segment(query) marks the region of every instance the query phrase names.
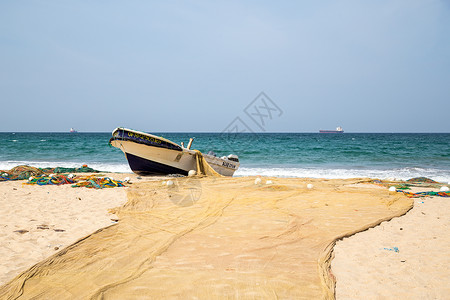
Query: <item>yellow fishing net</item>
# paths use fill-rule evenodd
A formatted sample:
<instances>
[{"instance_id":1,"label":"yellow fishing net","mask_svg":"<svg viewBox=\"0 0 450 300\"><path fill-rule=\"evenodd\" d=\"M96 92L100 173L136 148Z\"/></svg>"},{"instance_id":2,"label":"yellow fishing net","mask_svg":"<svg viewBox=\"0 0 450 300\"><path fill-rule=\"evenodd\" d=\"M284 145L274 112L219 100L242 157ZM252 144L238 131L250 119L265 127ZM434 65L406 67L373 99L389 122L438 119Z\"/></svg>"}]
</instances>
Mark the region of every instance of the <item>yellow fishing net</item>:
<instances>
[{"instance_id":1,"label":"yellow fishing net","mask_svg":"<svg viewBox=\"0 0 450 300\"><path fill-rule=\"evenodd\" d=\"M221 177L222 175L216 172L204 158L202 153L198 150L194 150L196 153L195 157L196 157L197 174L200 175L212 176L217 177Z\"/></svg>"},{"instance_id":2,"label":"yellow fishing net","mask_svg":"<svg viewBox=\"0 0 450 300\"><path fill-rule=\"evenodd\" d=\"M28 270L0 289L0 298L13 299L20 296L26 299L36 297L44 299L151 299L166 298L189 299L255 298L330 299L334 297L334 279L330 271L331 250L336 239L370 227L384 220L406 213L412 206L412 200L399 193L392 193L383 188L365 184L357 184L359 180L315 180L268 178L274 183L255 185L255 177L237 178L213 177L198 178L174 178L172 186L163 185L159 182L142 182L129 188L128 201L123 207L115 209L119 222L84 238ZM306 188L309 183L315 186L311 189Z\"/></svg>"}]
</instances>

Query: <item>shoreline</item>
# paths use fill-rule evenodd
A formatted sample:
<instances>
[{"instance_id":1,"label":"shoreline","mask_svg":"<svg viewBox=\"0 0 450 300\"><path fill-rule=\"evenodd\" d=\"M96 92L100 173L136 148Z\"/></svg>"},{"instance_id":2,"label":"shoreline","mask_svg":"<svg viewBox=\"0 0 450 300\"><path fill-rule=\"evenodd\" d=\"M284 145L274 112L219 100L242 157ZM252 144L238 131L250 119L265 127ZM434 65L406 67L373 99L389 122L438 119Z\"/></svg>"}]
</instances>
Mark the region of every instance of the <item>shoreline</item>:
<instances>
[{"instance_id":1,"label":"shoreline","mask_svg":"<svg viewBox=\"0 0 450 300\"><path fill-rule=\"evenodd\" d=\"M108 212L115 207L122 207L127 201L127 188L117 188L98 190L82 188L72 188L68 185L64 186L50 186L42 187L23 185L23 181L0 182L0 194L12 199L10 205L4 206L5 203L0 203L3 212L13 212L2 218L0 230L0 240L6 241L0 249L0 255L6 258L0 266L0 274L5 274L0 279L0 286L4 284L33 265L43 260L97 230L114 224L117 216ZM337 261L345 266L350 266L354 258L347 256L342 258L341 244L347 243L347 239L337 242L337 246L333 247L334 258L331 263L331 272L337 277L336 292L337 299L345 298L342 287L346 286L347 293L357 286L355 282L345 283L347 279L340 274L339 267L335 270L334 266ZM110 173L106 175L122 181L126 177L131 177L131 183L161 180L169 177L140 177L135 174L125 173ZM403 216L384 223L374 228L400 220L411 213L414 209ZM352 244L351 248L365 252L364 246L358 241L359 248ZM343 273L355 275L357 269L352 267ZM359 263L360 271L364 272L368 270L363 261ZM322 182L334 181L327 179L310 179L318 184ZM371 230L370 229L351 236L348 240L355 236L362 235ZM372 292L376 292L378 284L373 284ZM367 186L355 186L351 187L367 189ZM371 185L371 189L380 189L380 187ZM24 233L14 232L18 230L28 230ZM408 225L401 225L406 229L402 232L407 232ZM402 253L407 249L402 245ZM274 178L275 182L282 179ZM13 202L20 202L21 206L17 204ZM403 272L398 277L403 277ZM23 209L24 205L28 210Z\"/></svg>"},{"instance_id":2,"label":"shoreline","mask_svg":"<svg viewBox=\"0 0 450 300\"><path fill-rule=\"evenodd\" d=\"M412 167L397 168L391 169L386 167L381 169L374 168L364 169L359 169L355 166L336 166L334 169L327 166L309 168L298 166L271 166L261 167L251 166L247 167L242 165L235 173L233 177L240 177L258 176L284 178L307 178L322 179L326 180L331 179L373 178L373 179L406 181L411 178L425 176L433 179L439 182L446 183L450 182L449 171L444 169L428 168L429 169L420 168L416 170ZM109 174L134 174L129 168L128 162L125 162L119 166L112 164L89 163L88 166L107 176ZM24 161L11 163L0 165L0 170L8 170L19 165L24 165L42 168L53 167L58 164L61 167L73 168L80 167L80 162L58 163L57 162L40 164L32 161Z\"/></svg>"}]
</instances>

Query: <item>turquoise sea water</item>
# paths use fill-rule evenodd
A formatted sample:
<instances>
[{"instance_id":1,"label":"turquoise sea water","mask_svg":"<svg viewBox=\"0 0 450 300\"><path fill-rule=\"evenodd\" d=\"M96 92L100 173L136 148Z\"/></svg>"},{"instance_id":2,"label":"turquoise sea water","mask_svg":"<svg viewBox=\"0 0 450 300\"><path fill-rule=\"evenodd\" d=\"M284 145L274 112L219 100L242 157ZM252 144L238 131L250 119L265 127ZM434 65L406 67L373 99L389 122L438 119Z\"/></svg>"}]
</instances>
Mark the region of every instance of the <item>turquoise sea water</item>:
<instances>
[{"instance_id":1,"label":"turquoise sea water","mask_svg":"<svg viewBox=\"0 0 450 300\"><path fill-rule=\"evenodd\" d=\"M225 134L219 133L153 133L179 143L183 141L186 145L190 137L196 137L192 148L206 153L211 150L220 156L232 153L240 156L241 168L236 172L235 176L258 175L293 177L340 178L365 177L409 179L413 177L424 176L440 181L450 182L450 134L446 133L429 134L397 133L347 133L341 134L293 133ZM39 167L78 167L83 164L104 171L130 172L124 154L119 150L107 145L112 133L0 133L0 169L6 170L18 165L26 164Z\"/></svg>"}]
</instances>

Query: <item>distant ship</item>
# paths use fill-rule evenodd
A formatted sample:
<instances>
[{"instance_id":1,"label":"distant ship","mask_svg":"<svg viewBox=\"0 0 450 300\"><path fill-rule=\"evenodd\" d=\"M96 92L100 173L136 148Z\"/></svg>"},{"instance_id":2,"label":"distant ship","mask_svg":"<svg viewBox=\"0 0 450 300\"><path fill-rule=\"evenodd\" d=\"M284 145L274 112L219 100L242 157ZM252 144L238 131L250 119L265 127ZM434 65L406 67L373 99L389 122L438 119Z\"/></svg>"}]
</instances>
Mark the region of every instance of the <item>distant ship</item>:
<instances>
[{"instance_id":1,"label":"distant ship","mask_svg":"<svg viewBox=\"0 0 450 300\"><path fill-rule=\"evenodd\" d=\"M339 127L336 128L336 130L319 130L320 133L344 133L344 132L343 128L339 126Z\"/></svg>"},{"instance_id":2,"label":"distant ship","mask_svg":"<svg viewBox=\"0 0 450 300\"><path fill-rule=\"evenodd\" d=\"M77 133L77 131L73 128L71 128L70 131L70 133Z\"/></svg>"}]
</instances>

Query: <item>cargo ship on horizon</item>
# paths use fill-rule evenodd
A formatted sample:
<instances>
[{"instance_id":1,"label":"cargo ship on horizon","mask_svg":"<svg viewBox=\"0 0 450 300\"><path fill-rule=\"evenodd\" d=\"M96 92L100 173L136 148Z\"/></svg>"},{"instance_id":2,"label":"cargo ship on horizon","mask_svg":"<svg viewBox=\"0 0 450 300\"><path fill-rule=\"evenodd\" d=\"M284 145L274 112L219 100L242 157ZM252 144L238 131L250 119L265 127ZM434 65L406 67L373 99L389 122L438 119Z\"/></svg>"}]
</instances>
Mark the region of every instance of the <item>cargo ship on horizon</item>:
<instances>
[{"instance_id":1,"label":"cargo ship on horizon","mask_svg":"<svg viewBox=\"0 0 450 300\"><path fill-rule=\"evenodd\" d=\"M320 133L344 133L344 132L343 128L339 126L339 127L336 128L336 130L319 130Z\"/></svg>"}]
</instances>

